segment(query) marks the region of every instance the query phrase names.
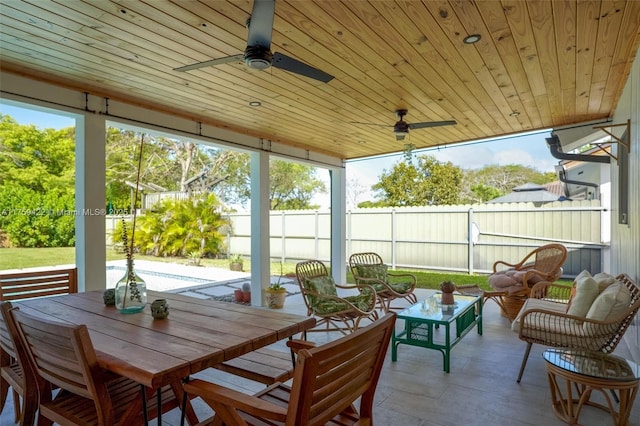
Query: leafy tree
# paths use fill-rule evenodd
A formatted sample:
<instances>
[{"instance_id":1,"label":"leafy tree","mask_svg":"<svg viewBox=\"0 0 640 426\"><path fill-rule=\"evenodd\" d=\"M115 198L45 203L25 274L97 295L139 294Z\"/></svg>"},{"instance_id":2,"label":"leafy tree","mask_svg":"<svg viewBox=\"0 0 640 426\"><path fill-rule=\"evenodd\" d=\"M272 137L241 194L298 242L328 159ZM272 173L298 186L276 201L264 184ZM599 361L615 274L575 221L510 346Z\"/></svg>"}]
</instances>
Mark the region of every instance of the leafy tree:
<instances>
[{"instance_id":1,"label":"leafy tree","mask_svg":"<svg viewBox=\"0 0 640 426\"><path fill-rule=\"evenodd\" d=\"M270 163L270 205L272 210L299 209L311 209L319 207L311 205L310 201L317 193L327 193L326 184L316 177L316 169L310 166L277 159L272 159ZM244 153L220 150L213 155L212 167L216 175L224 179L213 191L224 202L231 205L236 204L245 205L250 198L250 156Z\"/></svg>"},{"instance_id":2,"label":"leafy tree","mask_svg":"<svg viewBox=\"0 0 640 426\"><path fill-rule=\"evenodd\" d=\"M55 130L51 129L39 130L33 125L20 125L9 116L0 115L0 229L7 234L12 245L19 247L42 247L73 246L75 241L74 224L74 181L75 147L72 129Z\"/></svg>"},{"instance_id":3,"label":"leafy tree","mask_svg":"<svg viewBox=\"0 0 640 426\"><path fill-rule=\"evenodd\" d=\"M187 180L195 174L200 173L206 166L209 158L192 142L175 140L167 138L157 137L150 134L114 128L109 128L107 132L106 157L107 202L119 209L128 209L131 205L131 186L136 182L140 145L140 141L144 140L139 182L143 185L159 186L158 190L179 191L185 188Z\"/></svg>"},{"instance_id":4,"label":"leafy tree","mask_svg":"<svg viewBox=\"0 0 640 426\"><path fill-rule=\"evenodd\" d=\"M212 163L211 168L213 174L222 180L213 190L220 200L227 205L244 205L250 198L251 193L250 188L250 158L249 154L236 151L226 150L217 150L211 154Z\"/></svg>"},{"instance_id":5,"label":"leafy tree","mask_svg":"<svg viewBox=\"0 0 640 426\"><path fill-rule=\"evenodd\" d=\"M0 114L0 185L13 185L25 187L39 192L43 192L57 189L63 192L73 191L75 175L75 144L73 133L70 129L55 130L51 129L39 130L33 125L20 125L10 116Z\"/></svg>"},{"instance_id":6,"label":"leafy tree","mask_svg":"<svg viewBox=\"0 0 640 426\"><path fill-rule=\"evenodd\" d=\"M374 201L369 200L358 203L358 208L369 208L384 207L388 206L382 201Z\"/></svg>"},{"instance_id":7,"label":"leafy tree","mask_svg":"<svg viewBox=\"0 0 640 426\"><path fill-rule=\"evenodd\" d=\"M18 208L27 211L74 211L75 147L74 128L58 130L49 129L39 130L34 126L21 126L9 116L0 115L0 194L0 205L7 213L0 220L0 227L17 246L45 246L73 244L74 221L73 214L47 215L37 218L9 216L9 209ZM143 185L157 186L158 190L179 191L194 193L213 193L226 203L244 203L250 198L250 163L248 154L214 148L205 145L111 127L107 129L106 154L106 205L122 210L128 210L131 206L132 187L137 178L140 142L144 140L139 182ZM271 206L276 209L314 208L310 201L317 192L327 192L324 183L316 177L314 167L274 159L271 163ZM186 246L168 248L169 252L184 252ZM183 213L175 211L176 217Z\"/></svg>"},{"instance_id":8,"label":"leafy tree","mask_svg":"<svg viewBox=\"0 0 640 426\"><path fill-rule=\"evenodd\" d=\"M401 161L395 164L390 171L384 170L378 183L371 187L384 206L406 206L445 205L456 204L458 200L462 178L462 173L461 169L449 162L440 164L433 156L423 155L417 157L417 165L410 161Z\"/></svg>"},{"instance_id":9,"label":"leafy tree","mask_svg":"<svg viewBox=\"0 0 640 426\"><path fill-rule=\"evenodd\" d=\"M327 193L326 184L316 177L316 171L314 167L298 163L281 160L271 160L270 165L270 206L272 210L315 209L319 207L310 204L311 200L316 193Z\"/></svg>"},{"instance_id":10,"label":"leafy tree","mask_svg":"<svg viewBox=\"0 0 640 426\"><path fill-rule=\"evenodd\" d=\"M556 180L556 175L552 172L543 173L533 168L521 165L508 165L504 166L490 165L477 170L465 170L461 194L461 200L465 203L482 203L503 195L510 192L516 187L526 183L533 183L541 185Z\"/></svg>"}]
</instances>

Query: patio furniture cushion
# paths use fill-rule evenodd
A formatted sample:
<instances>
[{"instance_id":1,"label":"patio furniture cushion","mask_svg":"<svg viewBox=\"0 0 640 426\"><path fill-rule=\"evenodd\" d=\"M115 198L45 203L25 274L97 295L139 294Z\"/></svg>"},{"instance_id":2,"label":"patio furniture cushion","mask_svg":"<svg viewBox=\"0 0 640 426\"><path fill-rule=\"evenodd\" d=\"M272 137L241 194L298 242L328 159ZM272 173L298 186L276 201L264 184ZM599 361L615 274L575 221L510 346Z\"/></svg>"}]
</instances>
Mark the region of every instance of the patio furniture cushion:
<instances>
[{"instance_id":1,"label":"patio furniture cushion","mask_svg":"<svg viewBox=\"0 0 640 426\"><path fill-rule=\"evenodd\" d=\"M489 276L488 281L492 288L498 290L506 290L512 292L523 288L522 282L527 271L512 269L496 272ZM528 280L529 284L534 284L542 280L541 277L533 275Z\"/></svg>"},{"instance_id":2,"label":"patio furniture cushion","mask_svg":"<svg viewBox=\"0 0 640 426\"><path fill-rule=\"evenodd\" d=\"M330 276L321 276L307 279L308 289L322 295L327 295L336 296L337 292L333 278Z\"/></svg>"},{"instance_id":3,"label":"patio furniture cushion","mask_svg":"<svg viewBox=\"0 0 640 426\"><path fill-rule=\"evenodd\" d=\"M360 278L374 279L379 280L389 285L392 289L398 293L406 293L412 290L413 283L409 281L393 282L389 282L388 271L388 265L384 264L363 264L359 265L356 265L356 269ZM387 288L383 283L367 282L368 284L372 285L377 292L384 292Z\"/></svg>"},{"instance_id":4,"label":"patio furniture cushion","mask_svg":"<svg viewBox=\"0 0 640 426\"><path fill-rule=\"evenodd\" d=\"M347 303L337 300L319 300L315 307L316 312L320 314L328 314L347 310L352 308ZM342 298L349 302L361 310L368 310L371 303L371 296L367 294L360 294L362 295L349 296Z\"/></svg>"},{"instance_id":5,"label":"patio furniture cushion","mask_svg":"<svg viewBox=\"0 0 640 426\"><path fill-rule=\"evenodd\" d=\"M488 280L491 287L495 289L501 289L513 286L518 284L518 281L512 276L518 271L511 269L510 270L500 271L493 274L489 276Z\"/></svg>"},{"instance_id":6,"label":"patio furniture cushion","mask_svg":"<svg viewBox=\"0 0 640 426\"><path fill-rule=\"evenodd\" d=\"M593 276L594 280L598 283L599 289L600 293L610 285L616 282L616 280L614 276L607 273L602 272L594 275Z\"/></svg>"},{"instance_id":7,"label":"patio furniture cushion","mask_svg":"<svg viewBox=\"0 0 640 426\"><path fill-rule=\"evenodd\" d=\"M621 282L616 282L610 285L595 299L587 313L586 318L603 321L608 321L627 311L629 307L631 299L631 295L628 289Z\"/></svg>"},{"instance_id":8,"label":"patio furniture cushion","mask_svg":"<svg viewBox=\"0 0 640 426\"><path fill-rule=\"evenodd\" d=\"M511 325L512 331L517 333L520 331L521 319L525 311L533 309L537 309L546 310L559 313L566 314L566 303L551 302L551 301L534 298L527 298L519 313L513 321ZM562 323L560 320L557 325L559 330L561 329ZM551 328L556 328L553 324Z\"/></svg>"},{"instance_id":9,"label":"patio furniture cushion","mask_svg":"<svg viewBox=\"0 0 640 426\"><path fill-rule=\"evenodd\" d=\"M356 270L358 271L358 275L363 278L374 279L379 280L383 282L387 282L388 278L388 266L385 264L374 264L372 265L356 265ZM380 282L371 281L366 283L370 284L378 293L387 289L384 284Z\"/></svg>"},{"instance_id":10,"label":"patio furniture cushion","mask_svg":"<svg viewBox=\"0 0 640 426\"><path fill-rule=\"evenodd\" d=\"M337 292L335 282L331 276L321 276L307 279L307 287L309 291L317 293L319 296L309 295L310 304L315 311L319 314L328 314L351 309L346 301L351 303L359 309L365 311L369 309L373 295L371 292L364 289L362 294L344 297L340 300L333 298L322 298L322 295L331 296L337 296Z\"/></svg>"},{"instance_id":11,"label":"patio furniture cushion","mask_svg":"<svg viewBox=\"0 0 640 426\"><path fill-rule=\"evenodd\" d=\"M599 294L599 286L598 284L587 271L583 271L576 279L575 284L576 293L574 297L572 297L567 310L567 314L582 317L586 316L592 304Z\"/></svg>"},{"instance_id":12,"label":"patio furniture cushion","mask_svg":"<svg viewBox=\"0 0 640 426\"><path fill-rule=\"evenodd\" d=\"M356 265L356 269L361 277L366 278L373 278L385 281L387 280L388 268L387 264L377 264L367 265L364 264L360 265Z\"/></svg>"},{"instance_id":13,"label":"patio furniture cushion","mask_svg":"<svg viewBox=\"0 0 640 426\"><path fill-rule=\"evenodd\" d=\"M413 283L409 282L397 282L395 283L388 283L394 290L395 291L399 293L406 293L412 290Z\"/></svg>"}]
</instances>

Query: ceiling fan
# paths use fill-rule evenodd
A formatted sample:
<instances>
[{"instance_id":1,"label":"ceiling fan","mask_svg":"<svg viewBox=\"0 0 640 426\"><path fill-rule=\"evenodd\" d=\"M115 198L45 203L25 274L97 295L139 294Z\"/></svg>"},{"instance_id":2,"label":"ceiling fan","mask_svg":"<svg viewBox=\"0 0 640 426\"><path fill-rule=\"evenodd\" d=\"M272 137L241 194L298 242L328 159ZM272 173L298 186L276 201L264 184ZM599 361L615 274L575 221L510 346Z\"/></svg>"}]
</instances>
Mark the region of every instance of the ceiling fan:
<instances>
[{"instance_id":1,"label":"ceiling fan","mask_svg":"<svg viewBox=\"0 0 640 426\"><path fill-rule=\"evenodd\" d=\"M454 125L458 123L453 120L428 122L408 123L404 120L404 116L409 112L405 109L397 109L395 112L399 120L392 126L396 137L396 140L400 141L405 139L405 137L409 134L409 130L449 125ZM354 124L380 125L378 124L353 122ZM379 126L391 127L391 126L381 125Z\"/></svg>"},{"instance_id":2,"label":"ceiling fan","mask_svg":"<svg viewBox=\"0 0 640 426\"><path fill-rule=\"evenodd\" d=\"M243 53L175 68L174 71L187 71L200 68L233 62L242 61L251 69L264 70L272 66L281 69L326 83L333 79L334 77L320 70L282 53L272 53L270 49L275 10L275 0L254 0L252 14L247 21L248 33L247 47Z\"/></svg>"}]
</instances>

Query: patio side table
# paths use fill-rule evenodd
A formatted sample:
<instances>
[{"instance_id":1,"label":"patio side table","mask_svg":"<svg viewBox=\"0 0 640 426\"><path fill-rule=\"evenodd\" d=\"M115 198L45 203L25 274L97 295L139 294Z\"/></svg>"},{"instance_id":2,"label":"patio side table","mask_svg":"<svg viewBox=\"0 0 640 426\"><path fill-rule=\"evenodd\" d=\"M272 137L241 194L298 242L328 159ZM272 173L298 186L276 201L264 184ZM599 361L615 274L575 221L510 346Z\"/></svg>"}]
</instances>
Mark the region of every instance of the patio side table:
<instances>
[{"instance_id":1,"label":"patio side table","mask_svg":"<svg viewBox=\"0 0 640 426\"><path fill-rule=\"evenodd\" d=\"M445 372L450 373L450 357L451 349L471 330L476 326L478 334L482 336L482 297L455 294L454 298L455 304L450 306L440 304L440 293L435 293L424 301L405 309L397 314L397 319L404 319L404 330L397 334L395 330L392 336L392 362L397 361L397 351L400 344L412 345L440 351L443 355ZM433 331L441 326L444 328L444 337L441 332L437 334Z\"/></svg>"},{"instance_id":2,"label":"patio side table","mask_svg":"<svg viewBox=\"0 0 640 426\"><path fill-rule=\"evenodd\" d=\"M640 380L640 366L632 361L613 355L595 351L551 348L546 350L543 354L547 369L553 409L557 417L569 424L578 424L578 419L584 405L589 405L603 410L611 414L614 426L621 426L628 425L631 411L637 393ZM604 397L607 406L590 400L592 391L600 391ZM619 400L617 412L611 395L616 395Z\"/></svg>"}]
</instances>

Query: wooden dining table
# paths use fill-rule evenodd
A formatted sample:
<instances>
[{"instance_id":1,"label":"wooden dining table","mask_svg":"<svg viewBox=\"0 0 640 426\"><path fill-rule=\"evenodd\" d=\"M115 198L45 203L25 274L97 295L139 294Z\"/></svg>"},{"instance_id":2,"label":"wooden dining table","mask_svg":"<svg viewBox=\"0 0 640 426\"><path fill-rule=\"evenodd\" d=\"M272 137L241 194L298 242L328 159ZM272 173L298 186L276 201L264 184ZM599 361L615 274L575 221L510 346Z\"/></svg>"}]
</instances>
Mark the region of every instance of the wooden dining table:
<instances>
[{"instance_id":1,"label":"wooden dining table","mask_svg":"<svg viewBox=\"0 0 640 426\"><path fill-rule=\"evenodd\" d=\"M149 398L165 385L171 385L179 401L182 397L182 380L195 373L305 331L315 326L315 318L285 313L269 309L211 300L205 300L167 292L147 291L149 304L156 299L165 299L169 306L169 316L164 319L153 319L149 306L139 313L122 314L113 306L105 306L102 291L92 291L52 297L27 300L13 303L25 312L43 318L87 326L101 367L105 369L134 380L144 386ZM198 423L195 414L190 407L186 413L189 424ZM130 411L133 417L134 406Z\"/></svg>"}]
</instances>

